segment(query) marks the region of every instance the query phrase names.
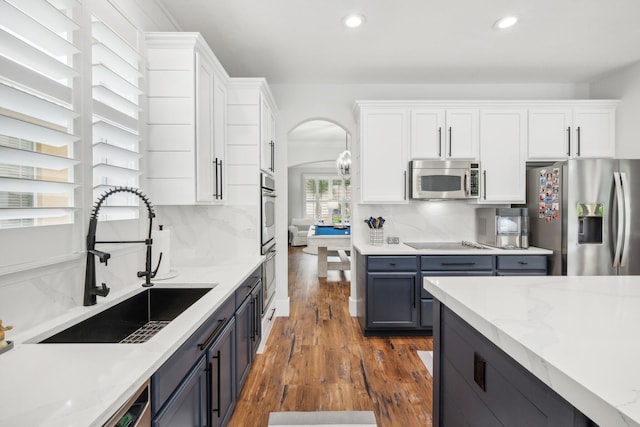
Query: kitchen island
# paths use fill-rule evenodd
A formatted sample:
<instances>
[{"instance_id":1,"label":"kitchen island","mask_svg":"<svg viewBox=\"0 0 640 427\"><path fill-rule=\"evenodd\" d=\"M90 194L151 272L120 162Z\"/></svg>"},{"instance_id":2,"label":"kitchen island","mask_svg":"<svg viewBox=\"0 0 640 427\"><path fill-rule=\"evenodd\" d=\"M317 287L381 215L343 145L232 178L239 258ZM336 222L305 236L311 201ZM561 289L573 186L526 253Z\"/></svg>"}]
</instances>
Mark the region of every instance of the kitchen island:
<instances>
[{"instance_id":1,"label":"kitchen island","mask_svg":"<svg viewBox=\"0 0 640 427\"><path fill-rule=\"evenodd\" d=\"M167 360L227 301L234 298L237 288L263 263L264 257L257 256L220 265L178 268L179 276L163 281L157 281L154 287L201 287L213 288L144 344L114 344L102 343L72 344L37 344L41 340L123 300L143 290L139 282L98 300L97 306L76 307L64 315L23 333L8 338L15 342L15 348L0 355L0 378L3 385L0 389L0 426L56 426L75 427L102 426Z\"/></svg>"},{"instance_id":2,"label":"kitchen island","mask_svg":"<svg viewBox=\"0 0 640 427\"><path fill-rule=\"evenodd\" d=\"M571 418L575 425L591 425L589 419L601 426L640 426L640 371L637 366L640 342L640 276L583 276L579 277L548 276L544 277L424 277L423 288L434 296L434 425L443 425L453 417L456 409L475 405L474 418L481 412L502 425L519 425L538 416L548 421L557 415ZM511 389L509 393L495 394L499 383L502 390ZM519 423L514 424L504 421L514 415ZM457 402L451 403L453 394ZM488 421L481 425L493 425Z\"/></svg>"}]
</instances>

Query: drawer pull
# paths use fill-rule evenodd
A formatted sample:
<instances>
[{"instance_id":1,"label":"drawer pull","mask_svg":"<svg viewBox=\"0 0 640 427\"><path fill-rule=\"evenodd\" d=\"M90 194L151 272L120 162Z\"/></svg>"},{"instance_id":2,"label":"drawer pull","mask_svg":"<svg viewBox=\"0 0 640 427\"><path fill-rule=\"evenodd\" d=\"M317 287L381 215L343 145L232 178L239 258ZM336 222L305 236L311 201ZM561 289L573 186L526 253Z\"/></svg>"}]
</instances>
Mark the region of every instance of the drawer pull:
<instances>
[{"instance_id":1,"label":"drawer pull","mask_svg":"<svg viewBox=\"0 0 640 427\"><path fill-rule=\"evenodd\" d=\"M524 261L519 261L519 264L522 265L528 265L528 262Z\"/></svg>"},{"instance_id":2,"label":"drawer pull","mask_svg":"<svg viewBox=\"0 0 640 427\"><path fill-rule=\"evenodd\" d=\"M389 266L396 266L396 263L392 262L391 263L390 261Z\"/></svg>"},{"instance_id":3,"label":"drawer pull","mask_svg":"<svg viewBox=\"0 0 640 427\"><path fill-rule=\"evenodd\" d=\"M474 352L474 382L484 391L486 391L485 374L486 361L478 353Z\"/></svg>"},{"instance_id":4,"label":"drawer pull","mask_svg":"<svg viewBox=\"0 0 640 427\"><path fill-rule=\"evenodd\" d=\"M475 262L469 262L465 263L461 262L442 262L441 265L446 266L472 266L476 264Z\"/></svg>"},{"instance_id":5,"label":"drawer pull","mask_svg":"<svg viewBox=\"0 0 640 427\"><path fill-rule=\"evenodd\" d=\"M204 343L200 344L199 345L200 350L205 350L211 343L216 337L221 328L226 324L227 318L223 318L218 321L218 324L214 330L205 341Z\"/></svg>"}]
</instances>

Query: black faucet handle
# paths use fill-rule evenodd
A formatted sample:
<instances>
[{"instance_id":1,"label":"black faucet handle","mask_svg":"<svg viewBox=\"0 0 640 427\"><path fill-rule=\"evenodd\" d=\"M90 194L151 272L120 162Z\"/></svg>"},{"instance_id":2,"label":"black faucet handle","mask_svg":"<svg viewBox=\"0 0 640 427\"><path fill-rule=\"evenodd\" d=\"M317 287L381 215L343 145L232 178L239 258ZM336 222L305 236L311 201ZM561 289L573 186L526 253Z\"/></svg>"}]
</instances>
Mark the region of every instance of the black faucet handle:
<instances>
[{"instance_id":1,"label":"black faucet handle","mask_svg":"<svg viewBox=\"0 0 640 427\"><path fill-rule=\"evenodd\" d=\"M110 288L106 286L106 283L102 282L101 286L97 286L92 289L91 293L98 296L105 297L109 294L110 290Z\"/></svg>"}]
</instances>

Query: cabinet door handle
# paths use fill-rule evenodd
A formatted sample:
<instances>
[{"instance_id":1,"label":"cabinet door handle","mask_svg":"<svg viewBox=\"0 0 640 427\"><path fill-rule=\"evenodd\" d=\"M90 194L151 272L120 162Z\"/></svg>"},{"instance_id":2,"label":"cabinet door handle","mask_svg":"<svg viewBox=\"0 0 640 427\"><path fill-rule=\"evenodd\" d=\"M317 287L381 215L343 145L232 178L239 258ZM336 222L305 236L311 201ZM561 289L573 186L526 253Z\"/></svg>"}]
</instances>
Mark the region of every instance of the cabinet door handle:
<instances>
[{"instance_id":1,"label":"cabinet door handle","mask_svg":"<svg viewBox=\"0 0 640 427\"><path fill-rule=\"evenodd\" d=\"M403 173L403 186L404 184L403 191L403 199L406 200L407 200L407 174L406 169Z\"/></svg>"},{"instance_id":2,"label":"cabinet door handle","mask_svg":"<svg viewBox=\"0 0 640 427\"><path fill-rule=\"evenodd\" d=\"M269 321L272 321L276 311L275 307L273 310L272 308L271 316L269 317Z\"/></svg>"},{"instance_id":3,"label":"cabinet door handle","mask_svg":"<svg viewBox=\"0 0 640 427\"><path fill-rule=\"evenodd\" d=\"M486 200L486 186L487 188L486 181L486 170L484 170L483 173L483 199Z\"/></svg>"},{"instance_id":4,"label":"cabinet door handle","mask_svg":"<svg viewBox=\"0 0 640 427\"><path fill-rule=\"evenodd\" d=\"M452 153L452 127L450 126L448 130L449 136L449 157L451 157Z\"/></svg>"},{"instance_id":5,"label":"cabinet door handle","mask_svg":"<svg viewBox=\"0 0 640 427\"><path fill-rule=\"evenodd\" d=\"M214 179L215 183L215 187L213 195L215 199L218 199L218 158L216 157L213 163L215 164L215 177Z\"/></svg>"},{"instance_id":6,"label":"cabinet door handle","mask_svg":"<svg viewBox=\"0 0 640 427\"><path fill-rule=\"evenodd\" d=\"M214 330L208 337L205 341L204 343L200 344L199 345L200 350L205 350L211 343L216 337L221 328L226 324L227 318L223 318L218 321L218 324Z\"/></svg>"},{"instance_id":7,"label":"cabinet door handle","mask_svg":"<svg viewBox=\"0 0 640 427\"><path fill-rule=\"evenodd\" d=\"M255 325L255 317L256 312L255 305L255 300L256 299L252 298L251 303L252 316L251 333L251 342L255 342L256 337L255 334L256 330Z\"/></svg>"},{"instance_id":8,"label":"cabinet door handle","mask_svg":"<svg viewBox=\"0 0 640 427\"><path fill-rule=\"evenodd\" d=\"M576 129L577 133L577 156L580 156L581 146L581 129L579 125Z\"/></svg>"},{"instance_id":9,"label":"cabinet door handle","mask_svg":"<svg viewBox=\"0 0 640 427\"><path fill-rule=\"evenodd\" d=\"M220 196L220 199L223 199L223 162L221 158L220 161L220 178L219 180L220 184L220 188L219 192Z\"/></svg>"},{"instance_id":10,"label":"cabinet door handle","mask_svg":"<svg viewBox=\"0 0 640 427\"><path fill-rule=\"evenodd\" d=\"M217 407L216 409L212 409L212 412L217 412L217 417L220 418L221 416L220 404L221 396L220 398L221 392L221 363L220 352L218 349L217 354L217 355L212 357L212 359L216 359L217 363Z\"/></svg>"},{"instance_id":11,"label":"cabinet door handle","mask_svg":"<svg viewBox=\"0 0 640 427\"><path fill-rule=\"evenodd\" d=\"M270 143L271 151L271 165L270 170L273 172L275 172L274 166L275 160L275 144L272 140Z\"/></svg>"},{"instance_id":12,"label":"cabinet door handle","mask_svg":"<svg viewBox=\"0 0 640 427\"><path fill-rule=\"evenodd\" d=\"M442 140L442 129L440 126L438 129L438 144L439 152L438 157L441 157L442 153L441 138Z\"/></svg>"},{"instance_id":13,"label":"cabinet door handle","mask_svg":"<svg viewBox=\"0 0 640 427\"><path fill-rule=\"evenodd\" d=\"M567 156L570 156L571 154L571 127L567 127L567 139L568 143Z\"/></svg>"},{"instance_id":14,"label":"cabinet door handle","mask_svg":"<svg viewBox=\"0 0 640 427\"><path fill-rule=\"evenodd\" d=\"M484 391L486 391L485 370L486 372L486 360L479 355L478 353L474 352L474 382Z\"/></svg>"}]
</instances>

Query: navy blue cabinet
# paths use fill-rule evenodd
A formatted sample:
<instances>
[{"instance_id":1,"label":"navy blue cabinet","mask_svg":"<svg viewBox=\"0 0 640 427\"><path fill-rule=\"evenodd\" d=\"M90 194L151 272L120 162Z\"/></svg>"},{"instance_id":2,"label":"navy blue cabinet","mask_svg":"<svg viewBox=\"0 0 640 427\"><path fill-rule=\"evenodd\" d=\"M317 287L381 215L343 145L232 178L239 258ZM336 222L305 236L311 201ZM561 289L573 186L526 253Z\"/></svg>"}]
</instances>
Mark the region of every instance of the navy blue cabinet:
<instances>
[{"instance_id":1,"label":"navy blue cabinet","mask_svg":"<svg viewBox=\"0 0 640 427\"><path fill-rule=\"evenodd\" d=\"M235 294L237 308L236 313L236 379L235 377L237 394L239 395L250 369L255 354L261 339L262 288L261 277L257 269L238 289Z\"/></svg>"},{"instance_id":2,"label":"navy blue cabinet","mask_svg":"<svg viewBox=\"0 0 640 427\"><path fill-rule=\"evenodd\" d=\"M252 344L251 339L252 326L251 297L245 299L236 312L236 329L237 333L236 350L236 358L237 362L236 367L236 390L241 390L251 365Z\"/></svg>"},{"instance_id":3,"label":"navy blue cabinet","mask_svg":"<svg viewBox=\"0 0 640 427\"><path fill-rule=\"evenodd\" d=\"M229 419L235 406L236 400L235 367L236 360L235 355L235 343L236 323L233 319L224 329L208 351L207 356L210 378L210 421L209 426L214 427L219 427L225 425Z\"/></svg>"},{"instance_id":4,"label":"navy blue cabinet","mask_svg":"<svg viewBox=\"0 0 640 427\"><path fill-rule=\"evenodd\" d=\"M356 285L358 298L356 302L357 317L364 335L391 335L405 334L430 335L434 327L433 296L423 288L424 278L430 276L458 276L547 275L546 255L423 255L419 256L403 255L396 256L364 255L356 250L356 264L357 268Z\"/></svg>"},{"instance_id":5,"label":"navy blue cabinet","mask_svg":"<svg viewBox=\"0 0 640 427\"><path fill-rule=\"evenodd\" d=\"M152 424L153 427L165 427L186 426L203 427L207 425L207 373L205 357L202 357L188 375L176 391L157 414L153 417Z\"/></svg>"},{"instance_id":6,"label":"navy blue cabinet","mask_svg":"<svg viewBox=\"0 0 640 427\"><path fill-rule=\"evenodd\" d=\"M434 305L436 322L434 330L434 392L433 405L434 411L433 426L477 425L482 426L594 426L592 422L569 403L444 305L436 300Z\"/></svg>"},{"instance_id":7,"label":"navy blue cabinet","mask_svg":"<svg viewBox=\"0 0 640 427\"><path fill-rule=\"evenodd\" d=\"M151 379L151 396L153 425L158 427L193 426L222 427L226 425L230 418L261 338L262 289L261 284L261 268L257 268L220 307L156 372Z\"/></svg>"},{"instance_id":8,"label":"navy blue cabinet","mask_svg":"<svg viewBox=\"0 0 640 427\"><path fill-rule=\"evenodd\" d=\"M416 272L396 272L392 273L376 272L367 274L367 327L371 329L398 328L414 328L418 326L418 315L416 289L418 276Z\"/></svg>"}]
</instances>

